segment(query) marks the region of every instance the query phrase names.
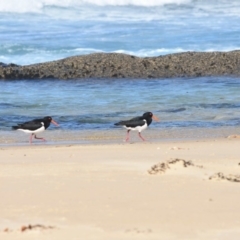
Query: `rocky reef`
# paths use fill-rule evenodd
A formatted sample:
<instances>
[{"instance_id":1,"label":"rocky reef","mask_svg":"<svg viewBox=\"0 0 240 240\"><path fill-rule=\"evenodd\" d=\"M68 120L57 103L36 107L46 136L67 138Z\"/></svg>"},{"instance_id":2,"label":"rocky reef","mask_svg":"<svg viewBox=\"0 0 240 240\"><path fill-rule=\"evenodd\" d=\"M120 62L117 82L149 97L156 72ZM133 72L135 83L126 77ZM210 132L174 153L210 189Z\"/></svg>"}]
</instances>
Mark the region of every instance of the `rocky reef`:
<instances>
[{"instance_id":1,"label":"rocky reef","mask_svg":"<svg viewBox=\"0 0 240 240\"><path fill-rule=\"evenodd\" d=\"M12 79L66 79L111 78L162 78L185 77L216 76L240 76L240 50L228 52L186 52L154 57L148 57L142 58L125 54L113 53L98 53L86 55L69 57L61 60L22 66L14 64L8 64L0 63L0 79L4 79L8 80Z\"/></svg>"}]
</instances>

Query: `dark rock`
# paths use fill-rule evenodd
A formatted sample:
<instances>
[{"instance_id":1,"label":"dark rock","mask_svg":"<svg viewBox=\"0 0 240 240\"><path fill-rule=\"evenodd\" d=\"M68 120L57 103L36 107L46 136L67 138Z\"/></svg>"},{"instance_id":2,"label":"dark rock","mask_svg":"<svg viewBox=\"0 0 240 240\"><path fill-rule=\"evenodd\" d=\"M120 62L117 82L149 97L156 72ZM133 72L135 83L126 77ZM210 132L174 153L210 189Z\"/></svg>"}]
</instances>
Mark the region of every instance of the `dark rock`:
<instances>
[{"instance_id":1,"label":"dark rock","mask_svg":"<svg viewBox=\"0 0 240 240\"><path fill-rule=\"evenodd\" d=\"M186 52L156 57L151 57L141 58L134 56L124 54L112 53L100 53L78 56L71 57L56 61L23 66L12 64L8 64L0 63L0 79L70 79L93 78L162 78L185 77L219 76L227 75L228 76L240 76L240 51L233 51L229 52Z\"/></svg>"},{"instance_id":2,"label":"dark rock","mask_svg":"<svg viewBox=\"0 0 240 240\"><path fill-rule=\"evenodd\" d=\"M16 67L20 66L12 63L9 64L6 64L2 62L0 62L0 67Z\"/></svg>"}]
</instances>

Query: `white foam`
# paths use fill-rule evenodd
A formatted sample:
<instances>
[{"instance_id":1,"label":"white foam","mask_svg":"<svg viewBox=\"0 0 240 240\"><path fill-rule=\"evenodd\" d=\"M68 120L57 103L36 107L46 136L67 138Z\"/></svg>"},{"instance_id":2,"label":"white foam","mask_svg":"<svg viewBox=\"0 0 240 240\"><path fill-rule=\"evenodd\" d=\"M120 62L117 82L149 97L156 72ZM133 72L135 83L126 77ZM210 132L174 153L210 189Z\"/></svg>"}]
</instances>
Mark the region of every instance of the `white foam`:
<instances>
[{"instance_id":1,"label":"white foam","mask_svg":"<svg viewBox=\"0 0 240 240\"><path fill-rule=\"evenodd\" d=\"M32 0L34 1L22 0L23 1L15 0L9 0L7 1L2 1L0 5L0 12L15 12L19 13L36 12L41 12L41 8L43 7L43 5L41 1Z\"/></svg>"},{"instance_id":2,"label":"white foam","mask_svg":"<svg viewBox=\"0 0 240 240\"><path fill-rule=\"evenodd\" d=\"M196 49L175 48L171 48L149 49L142 49L134 51L121 49L116 50L112 51L105 51L100 49L88 48L78 48L70 50L58 51L47 51L41 50L43 51L37 50L37 49L31 52L19 55L19 54L0 55L0 62L3 62L7 64L12 63L22 65L26 65L51 61L57 60L72 56L89 54L94 53L109 52L122 53L132 55L139 57L155 57L168 54L186 52L191 51L204 52L221 51L225 52L235 50L237 49L237 46L229 47L214 48L208 49L208 48L200 50Z\"/></svg>"},{"instance_id":3,"label":"white foam","mask_svg":"<svg viewBox=\"0 0 240 240\"><path fill-rule=\"evenodd\" d=\"M166 4L186 4L191 2L191 0L99 0L86 0L81 2L88 3L102 6L104 5L123 6L129 5L142 6L148 7L149 6L162 6Z\"/></svg>"},{"instance_id":4,"label":"white foam","mask_svg":"<svg viewBox=\"0 0 240 240\"><path fill-rule=\"evenodd\" d=\"M114 6L128 6L126 5L143 6L147 7L154 6L162 6L166 4L187 4L191 2L191 0L79 0L60 0L62 1L56 0L20 0L22 1L16 0L9 0L7 1L1 1L0 8L0 12L16 12L20 13L35 12L42 12L43 8L50 6L60 7L64 7L66 8L71 7L73 8L91 4L99 6L103 6L107 5Z\"/></svg>"},{"instance_id":5,"label":"white foam","mask_svg":"<svg viewBox=\"0 0 240 240\"><path fill-rule=\"evenodd\" d=\"M185 6L195 10L195 14L208 14L235 15L239 16L240 6L240 0L234 0L231 1L221 0L210 1L206 0L60 0L62 1L56 0L9 0L7 1L1 1L0 8L0 12L17 13L35 13L54 14L60 18L69 18L72 14L75 19L75 14L79 15L78 18L82 15L86 15L91 16L88 12L92 12L98 11L97 8L100 7L102 12L102 7L104 6L117 8L120 7L119 12L123 12L122 11L121 7L129 7L134 6L131 10L135 9L134 7L144 7L148 8L153 7L161 7L171 4L169 5L181 6L179 7ZM69 12L66 17L66 10ZM96 16L93 14L94 18Z\"/></svg>"}]
</instances>

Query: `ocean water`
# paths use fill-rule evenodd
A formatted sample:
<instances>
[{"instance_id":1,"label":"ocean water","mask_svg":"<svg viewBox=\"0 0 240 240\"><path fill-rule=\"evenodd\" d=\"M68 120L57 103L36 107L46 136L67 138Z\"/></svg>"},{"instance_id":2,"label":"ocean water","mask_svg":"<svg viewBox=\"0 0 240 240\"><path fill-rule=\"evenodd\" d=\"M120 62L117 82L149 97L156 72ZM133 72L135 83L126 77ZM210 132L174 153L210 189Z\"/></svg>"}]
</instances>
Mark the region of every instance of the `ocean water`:
<instances>
[{"instance_id":1,"label":"ocean water","mask_svg":"<svg viewBox=\"0 0 240 240\"><path fill-rule=\"evenodd\" d=\"M240 49L240 0L211 0L72 0L10 0L0 2L0 62L24 65L56 60L71 56L100 52L111 52L124 53L142 57L148 57L188 51L228 51ZM149 134L163 133L167 135L172 131L179 131L178 138L188 131L192 137L195 132L201 133L208 129L216 129L215 133L219 133L224 128L224 135L238 130L240 126L240 79L223 76L218 77L167 79L89 79L85 80L75 79L70 81L54 80L30 80L0 81L0 142L25 141L22 135L11 131L11 126L17 123L48 115L52 116L62 126L58 129L51 127L47 134L51 132L61 138L65 133L84 132L90 135L109 131L116 132L115 136L120 132L114 125L114 122L140 115L146 111L151 111L162 120L152 124ZM72 135L64 139L71 140ZM53 135L49 136L54 139Z\"/></svg>"},{"instance_id":2,"label":"ocean water","mask_svg":"<svg viewBox=\"0 0 240 240\"><path fill-rule=\"evenodd\" d=\"M240 0L234 0L134 0L20 0L2 0L0 6L0 62L21 64L29 64L55 60L70 56L101 52L117 52L130 54L143 57L155 56L186 51L228 51L240 48Z\"/></svg>"}]
</instances>

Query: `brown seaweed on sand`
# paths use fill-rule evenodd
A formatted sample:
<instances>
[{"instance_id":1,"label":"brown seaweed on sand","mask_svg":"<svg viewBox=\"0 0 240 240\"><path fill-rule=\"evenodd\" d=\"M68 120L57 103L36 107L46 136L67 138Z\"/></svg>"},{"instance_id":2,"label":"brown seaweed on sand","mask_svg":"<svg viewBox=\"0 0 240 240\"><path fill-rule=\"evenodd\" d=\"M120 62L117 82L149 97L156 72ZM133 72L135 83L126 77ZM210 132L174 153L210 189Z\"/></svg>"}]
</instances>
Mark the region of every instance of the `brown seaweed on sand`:
<instances>
[{"instance_id":1,"label":"brown seaweed on sand","mask_svg":"<svg viewBox=\"0 0 240 240\"><path fill-rule=\"evenodd\" d=\"M234 175L232 174L226 175L220 172L219 172L217 173L216 173L208 178L210 179L208 180L225 180L233 182L240 182L240 175Z\"/></svg>"},{"instance_id":2,"label":"brown seaweed on sand","mask_svg":"<svg viewBox=\"0 0 240 240\"><path fill-rule=\"evenodd\" d=\"M202 168L202 166L196 165L191 162L193 161L188 161L183 159L179 159L178 158L164 162L161 162L152 166L150 170L148 170L148 173L151 174L165 173L167 169L170 169L170 165L178 163L182 163L183 167L195 166L196 167Z\"/></svg>"},{"instance_id":3,"label":"brown seaweed on sand","mask_svg":"<svg viewBox=\"0 0 240 240\"><path fill-rule=\"evenodd\" d=\"M30 224L26 226L24 224L21 228L22 233L23 232L27 230L40 229L52 229L55 227L51 226L46 226L41 224L37 224L33 225Z\"/></svg>"}]
</instances>

